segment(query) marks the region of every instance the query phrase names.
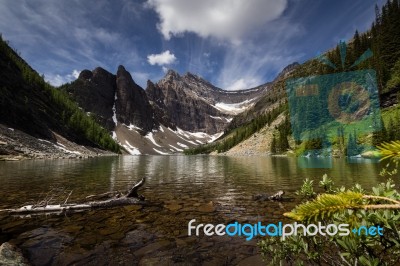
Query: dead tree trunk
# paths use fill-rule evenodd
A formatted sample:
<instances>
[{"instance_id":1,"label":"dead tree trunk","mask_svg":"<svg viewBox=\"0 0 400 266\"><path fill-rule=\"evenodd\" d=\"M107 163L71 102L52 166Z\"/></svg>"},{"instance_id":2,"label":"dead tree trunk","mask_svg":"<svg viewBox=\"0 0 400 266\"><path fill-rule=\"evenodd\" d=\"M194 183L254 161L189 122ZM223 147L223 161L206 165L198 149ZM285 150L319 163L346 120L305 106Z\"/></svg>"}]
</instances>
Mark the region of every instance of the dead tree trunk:
<instances>
[{"instance_id":1,"label":"dead tree trunk","mask_svg":"<svg viewBox=\"0 0 400 266\"><path fill-rule=\"evenodd\" d=\"M45 205L27 205L20 208L3 210L11 214L22 214L35 213L58 212L62 212L69 211L90 209L99 208L108 208L112 207L128 205L137 204L143 204L144 197L138 194L138 189L143 186L145 182L145 178L142 178L139 182L132 187L127 194L122 196L118 193L111 198L105 200L95 201L79 204L66 204L65 200L64 204L52 205L47 204ZM102 194L103 197L107 194Z\"/></svg>"},{"instance_id":2,"label":"dead tree trunk","mask_svg":"<svg viewBox=\"0 0 400 266\"><path fill-rule=\"evenodd\" d=\"M132 198L140 198L144 196L139 196L137 190L138 192L138 189L144 185L145 181L145 177L143 177L138 183L134 185L131 189L126 195L126 197L130 198L134 197Z\"/></svg>"}]
</instances>

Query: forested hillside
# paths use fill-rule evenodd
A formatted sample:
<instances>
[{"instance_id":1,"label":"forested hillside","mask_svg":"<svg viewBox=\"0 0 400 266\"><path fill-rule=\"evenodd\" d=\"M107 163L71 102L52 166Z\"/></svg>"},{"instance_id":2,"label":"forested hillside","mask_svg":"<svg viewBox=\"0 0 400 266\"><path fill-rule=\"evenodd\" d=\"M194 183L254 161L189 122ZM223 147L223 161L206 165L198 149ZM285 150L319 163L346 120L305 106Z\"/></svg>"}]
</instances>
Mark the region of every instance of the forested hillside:
<instances>
[{"instance_id":1,"label":"forested hillside","mask_svg":"<svg viewBox=\"0 0 400 266\"><path fill-rule=\"evenodd\" d=\"M300 65L295 64L290 67L290 71L284 71L273 83L269 92L251 109L239 115L234 119L222 138L215 143L202 146L186 152L187 154L208 153L214 151L223 152L228 150L257 132L265 125L272 122L281 113L288 114L287 81L291 79L342 73L348 73L366 70L376 71L376 81L381 109L385 119L376 118L380 123L380 129L373 132L351 131L334 132L336 136L326 140L337 149L337 154L341 155L345 154L349 148L357 152L363 152L362 148L352 148L360 144L367 146L400 138L398 133L400 126L398 121L399 113L393 107L400 99L400 8L398 0L388 1L381 9L376 7L376 17L370 29L362 34L356 31L352 40L347 40L346 44L340 43L335 47L317 58L312 59ZM274 153L282 153L290 149L296 150L297 154L306 149L320 149L324 144L320 136L315 136L315 140L305 141L293 140L291 128L286 118L284 125L274 128L274 137L270 141L270 150ZM318 114L321 119L327 118L323 115L319 115L327 106L317 106L315 99L310 99L308 106L303 106L301 111L302 125L307 121L315 121L312 116ZM311 130L314 125L308 125ZM321 136L327 133L321 132ZM319 125L323 122L315 124Z\"/></svg>"},{"instance_id":2,"label":"forested hillside","mask_svg":"<svg viewBox=\"0 0 400 266\"><path fill-rule=\"evenodd\" d=\"M35 71L0 37L0 119L0 123L23 131L35 137L55 141L52 131L64 136L64 137L81 145L86 145L100 148L116 152L119 152L119 146L110 136L107 131L100 126L89 116L77 107L76 103L70 100L66 94L46 83L43 78Z\"/></svg>"}]
</instances>

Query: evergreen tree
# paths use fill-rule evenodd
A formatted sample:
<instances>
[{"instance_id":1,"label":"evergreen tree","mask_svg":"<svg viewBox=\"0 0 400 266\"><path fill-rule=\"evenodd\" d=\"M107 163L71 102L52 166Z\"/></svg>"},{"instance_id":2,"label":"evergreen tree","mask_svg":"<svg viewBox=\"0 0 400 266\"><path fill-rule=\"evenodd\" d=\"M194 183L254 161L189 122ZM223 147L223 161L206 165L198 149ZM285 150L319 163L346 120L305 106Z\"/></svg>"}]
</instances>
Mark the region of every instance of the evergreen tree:
<instances>
[{"instance_id":1,"label":"evergreen tree","mask_svg":"<svg viewBox=\"0 0 400 266\"><path fill-rule=\"evenodd\" d=\"M360 150L357 143L357 136L356 132L353 132L353 134L350 133L349 136L347 148L347 156L354 156L359 154L360 152Z\"/></svg>"},{"instance_id":2,"label":"evergreen tree","mask_svg":"<svg viewBox=\"0 0 400 266\"><path fill-rule=\"evenodd\" d=\"M286 151L290 148L289 145L287 135L283 129L279 131L279 149L281 152L285 152Z\"/></svg>"},{"instance_id":3,"label":"evergreen tree","mask_svg":"<svg viewBox=\"0 0 400 266\"><path fill-rule=\"evenodd\" d=\"M372 136L372 142L373 146L378 146L383 142L387 140L387 133L385 125L384 125L382 117L381 118L381 129L379 131L375 131Z\"/></svg>"},{"instance_id":4,"label":"evergreen tree","mask_svg":"<svg viewBox=\"0 0 400 266\"><path fill-rule=\"evenodd\" d=\"M354 36L354 50L357 52L354 54L360 54L361 50L361 41L360 36L358 30L356 30Z\"/></svg>"},{"instance_id":5,"label":"evergreen tree","mask_svg":"<svg viewBox=\"0 0 400 266\"><path fill-rule=\"evenodd\" d=\"M271 153L276 154L277 152L277 145L275 136L272 137L271 146Z\"/></svg>"}]
</instances>

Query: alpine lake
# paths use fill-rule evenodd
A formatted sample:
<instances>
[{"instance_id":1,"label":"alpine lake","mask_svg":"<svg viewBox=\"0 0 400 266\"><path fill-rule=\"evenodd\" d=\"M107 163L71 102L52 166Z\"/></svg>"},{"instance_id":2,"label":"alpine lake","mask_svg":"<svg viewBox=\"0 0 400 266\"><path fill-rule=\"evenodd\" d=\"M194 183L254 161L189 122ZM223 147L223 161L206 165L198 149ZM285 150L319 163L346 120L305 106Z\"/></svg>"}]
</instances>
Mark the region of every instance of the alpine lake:
<instances>
[{"instance_id":1,"label":"alpine lake","mask_svg":"<svg viewBox=\"0 0 400 266\"><path fill-rule=\"evenodd\" d=\"M147 183L138 191L146 198L145 204L58 214L14 216L0 211L0 243L7 241L19 247L32 265L262 265L260 251L257 246L260 236L248 241L242 236L207 236L201 231L200 236L188 235L188 221L196 219L195 225L202 223L225 224L236 222L253 224L259 222L266 223L291 222L282 214L293 209L300 199L295 193L307 177L315 180L315 189L319 191L318 182L325 173L339 186L353 187L357 182L367 189L387 179L379 176L382 164L361 159L351 163L344 159L323 159L332 161L332 168L300 168L296 158L263 156L233 157L223 156L121 156L84 159L30 160L11 162L0 162L0 209L18 208L24 205L37 203L45 199L54 204L64 203L69 194L68 203L81 202L88 196L113 191L125 192L144 176ZM280 190L285 192L284 201L255 201L252 196L259 194L271 195Z\"/></svg>"}]
</instances>

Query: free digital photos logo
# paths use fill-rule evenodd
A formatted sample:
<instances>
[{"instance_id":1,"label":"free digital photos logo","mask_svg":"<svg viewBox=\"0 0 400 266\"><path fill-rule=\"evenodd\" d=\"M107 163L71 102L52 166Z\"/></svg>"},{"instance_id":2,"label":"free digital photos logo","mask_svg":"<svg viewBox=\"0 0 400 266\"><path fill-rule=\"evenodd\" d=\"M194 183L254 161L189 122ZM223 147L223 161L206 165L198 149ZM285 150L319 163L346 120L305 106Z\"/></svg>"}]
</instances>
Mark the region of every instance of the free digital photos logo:
<instances>
[{"instance_id":1,"label":"free digital photos logo","mask_svg":"<svg viewBox=\"0 0 400 266\"><path fill-rule=\"evenodd\" d=\"M379 95L376 80L376 72L372 69L351 71L345 72L346 48L346 42L339 43L342 72L330 74L288 79L286 85L291 125L294 139L298 142L307 142L306 150L298 158L299 166L303 168L332 168L331 156L332 152L331 139L336 137L353 136L360 134L376 132L381 130ZM347 147L347 157L356 156L367 147L358 147L355 140L355 145ZM358 60L347 69L351 69L372 56L372 51L368 49ZM325 56L321 55L316 59L335 70L339 68Z\"/></svg>"}]
</instances>

